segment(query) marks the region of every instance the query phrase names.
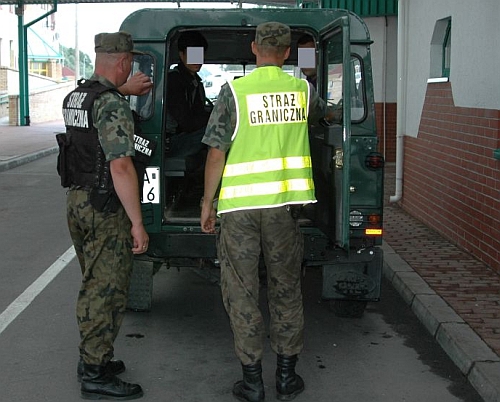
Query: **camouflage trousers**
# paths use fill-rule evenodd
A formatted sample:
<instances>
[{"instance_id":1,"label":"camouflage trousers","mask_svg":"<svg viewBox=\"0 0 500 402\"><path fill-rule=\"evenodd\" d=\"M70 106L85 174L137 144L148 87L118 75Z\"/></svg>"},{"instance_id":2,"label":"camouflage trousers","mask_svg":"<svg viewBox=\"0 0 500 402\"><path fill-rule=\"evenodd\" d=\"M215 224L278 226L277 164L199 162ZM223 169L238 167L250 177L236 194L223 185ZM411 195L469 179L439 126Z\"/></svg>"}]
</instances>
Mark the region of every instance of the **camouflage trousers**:
<instances>
[{"instance_id":1,"label":"camouflage trousers","mask_svg":"<svg viewBox=\"0 0 500 402\"><path fill-rule=\"evenodd\" d=\"M130 229L131 224L122 206L114 213L98 212L89 203L89 192L84 190L69 190L67 200L67 220L70 233L82 271L82 281L77 301L76 315L81 339L80 346L80 354L86 364L105 365L113 356L113 344L121 325L125 312L133 260Z\"/></svg>"},{"instance_id":2,"label":"camouflage trousers","mask_svg":"<svg viewBox=\"0 0 500 402\"><path fill-rule=\"evenodd\" d=\"M303 329L304 323L301 284L301 265L303 258L303 238L297 221L292 217L288 207L280 207L223 213L220 220L221 229L218 238L218 256L221 267L221 287L224 305L228 314L234 337L235 352L242 364L246 365L254 363L262 359L264 339L266 334L264 319L259 307L259 282L258 273L259 259L262 251L267 271L267 297L270 315L269 327L271 348L275 353L289 356L300 353L303 346Z\"/></svg>"}]
</instances>

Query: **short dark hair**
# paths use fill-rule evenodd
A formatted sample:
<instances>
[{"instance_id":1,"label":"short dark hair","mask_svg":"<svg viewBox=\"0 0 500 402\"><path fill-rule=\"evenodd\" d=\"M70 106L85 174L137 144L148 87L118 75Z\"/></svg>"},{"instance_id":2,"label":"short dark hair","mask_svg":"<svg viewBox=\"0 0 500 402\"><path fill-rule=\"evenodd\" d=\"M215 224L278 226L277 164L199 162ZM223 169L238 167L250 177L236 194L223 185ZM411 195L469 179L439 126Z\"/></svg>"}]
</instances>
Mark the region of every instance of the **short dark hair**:
<instances>
[{"instance_id":1,"label":"short dark hair","mask_svg":"<svg viewBox=\"0 0 500 402\"><path fill-rule=\"evenodd\" d=\"M200 32L196 31L189 31L182 33L178 39L178 50L183 52L189 47L203 47L206 51L208 47L208 43L205 38Z\"/></svg>"},{"instance_id":2,"label":"short dark hair","mask_svg":"<svg viewBox=\"0 0 500 402\"><path fill-rule=\"evenodd\" d=\"M304 44L312 42L315 43L315 39L309 34L303 34L297 41L297 45L304 45Z\"/></svg>"}]
</instances>

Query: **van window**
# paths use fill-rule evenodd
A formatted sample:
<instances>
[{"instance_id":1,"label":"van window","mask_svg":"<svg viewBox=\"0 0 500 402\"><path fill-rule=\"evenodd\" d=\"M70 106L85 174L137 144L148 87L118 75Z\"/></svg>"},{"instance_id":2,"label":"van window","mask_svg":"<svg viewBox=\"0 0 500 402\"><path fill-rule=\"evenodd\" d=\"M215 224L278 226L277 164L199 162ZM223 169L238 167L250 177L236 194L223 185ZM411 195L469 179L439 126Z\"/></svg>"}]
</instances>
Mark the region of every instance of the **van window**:
<instances>
[{"instance_id":1,"label":"van window","mask_svg":"<svg viewBox=\"0 0 500 402\"><path fill-rule=\"evenodd\" d=\"M137 113L142 119L147 119L153 116L153 105L154 93L153 95L154 88L146 94L141 96L131 95L129 101L131 109ZM149 76L152 81L154 80L154 58L150 55L145 54L143 55L134 55L134 60L132 64L131 75L132 75L140 71Z\"/></svg>"},{"instance_id":2,"label":"van window","mask_svg":"<svg viewBox=\"0 0 500 402\"><path fill-rule=\"evenodd\" d=\"M240 78L249 74L256 68L256 64L248 64L244 66L241 64L204 64L199 74L202 78L206 96L210 101L214 102L216 101L222 85L235 79ZM294 76L294 70L293 66L285 65L282 70Z\"/></svg>"},{"instance_id":3,"label":"van window","mask_svg":"<svg viewBox=\"0 0 500 402\"><path fill-rule=\"evenodd\" d=\"M354 122L363 120L365 116L364 86L364 82L362 74L362 67L361 60L354 56L351 59L352 76L354 80L351 87L351 120Z\"/></svg>"},{"instance_id":4,"label":"van window","mask_svg":"<svg viewBox=\"0 0 500 402\"><path fill-rule=\"evenodd\" d=\"M332 106L338 105L339 107L343 102L343 92L342 88L344 75L341 57L339 57L339 47L335 48L336 42L332 41L329 43L328 56L327 91L327 103ZM351 58L350 68L351 72L352 82L350 86L351 100L351 122L361 122L365 117L366 106L365 102L362 61L354 55Z\"/></svg>"}]
</instances>

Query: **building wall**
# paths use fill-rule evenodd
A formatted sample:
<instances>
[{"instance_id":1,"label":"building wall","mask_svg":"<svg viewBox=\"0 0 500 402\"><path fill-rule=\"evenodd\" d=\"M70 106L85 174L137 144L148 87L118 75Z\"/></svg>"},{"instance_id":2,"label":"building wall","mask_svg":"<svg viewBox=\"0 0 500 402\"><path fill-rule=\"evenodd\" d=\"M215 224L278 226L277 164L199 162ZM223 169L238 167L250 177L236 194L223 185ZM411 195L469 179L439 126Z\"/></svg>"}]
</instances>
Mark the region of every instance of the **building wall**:
<instances>
[{"instance_id":1,"label":"building wall","mask_svg":"<svg viewBox=\"0 0 500 402\"><path fill-rule=\"evenodd\" d=\"M500 147L500 111L496 109L484 109L460 107L455 105L453 93L454 89L452 83L428 84L419 130L418 137L406 137L404 164L404 188L403 207L417 217L428 226L432 227L459 246L475 255L498 272L500 272L500 160L493 159L493 150Z\"/></svg>"},{"instance_id":2,"label":"building wall","mask_svg":"<svg viewBox=\"0 0 500 402\"><path fill-rule=\"evenodd\" d=\"M462 107L493 109L500 109L500 81L493 71L500 65L500 53L498 49L500 6L499 0L480 0L471 7L470 2L463 0L423 0L415 1L403 0L408 8L408 19L406 27L407 41L405 45L406 94L404 113L405 120L404 135L416 137L418 134L422 112L427 89L427 81L430 77L430 47L436 20L451 17L452 23L452 36L450 80L452 84L455 104Z\"/></svg>"},{"instance_id":3,"label":"building wall","mask_svg":"<svg viewBox=\"0 0 500 402\"><path fill-rule=\"evenodd\" d=\"M377 102L375 106L376 119L378 138L379 136L379 144L378 151L384 156L386 163L394 163L396 159L396 128L397 106L396 102L387 103Z\"/></svg>"},{"instance_id":4,"label":"building wall","mask_svg":"<svg viewBox=\"0 0 500 402\"><path fill-rule=\"evenodd\" d=\"M62 118L62 104L65 96L75 88L74 82L70 82L63 84L59 84L32 92L29 99L30 113L30 123L39 123L63 119ZM20 125L19 108L19 95L9 95L9 125Z\"/></svg>"},{"instance_id":5,"label":"building wall","mask_svg":"<svg viewBox=\"0 0 500 402\"><path fill-rule=\"evenodd\" d=\"M370 37L373 42L370 48L372 59L374 90L375 100L380 103L387 102L392 103L396 102L397 92L397 21L397 17L370 17L363 19L370 33Z\"/></svg>"},{"instance_id":6,"label":"building wall","mask_svg":"<svg viewBox=\"0 0 500 402\"><path fill-rule=\"evenodd\" d=\"M0 91L8 91L9 94L19 94L19 71L14 69L4 67L0 67ZM28 87L30 91L37 90L45 87L52 86L56 83L60 82L62 74L60 66L56 63L53 69L54 74L59 75L59 80L35 74L28 74Z\"/></svg>"},{"instance_id":7,"label":"building wall","mask_svg":"<svg viewBox=\"0 0 500 402\"><path fill-rule=\"evenodd\" d=\"M384 155L386 162L394 162L396 158L395 156L396 142L396 120L397 76L397 17L392 16L390 17L373 17L363 18L368 28L373 42L371 49L374 89L374 93L376 105L377 129L379 140L379 151Z\"/></svg>"},{"instance_id":8,"label":"building wall","mask_svg":"<svg viewBox=\"0 0 500 402\"><path fill-rule=\"evenodd\" d=\"M500 65L500 51L489 51L496 48L498 33L497 22L500 17L500 3L496 0L483 0L472 8L466 0L443 0L439 2L432 0L423 0L418 2L403 0L408 10L408 19L405 29L407 40L403 47L408 50L404 56L403 74L406 98L403 110L403 135L417 137L430 71L430 46L436 20L452 17L452 65L450 77L454 90L454 101L457 106L496 109L500 108L500 80L496 79L495 66ZM398 17L364 17L373 43L371 47L378 129L380 141L380 150L385 156L387 162L395 162L397 85L399 81L397 67Z\"/></svg>"},{"instance_id":9,"label":"building wall","mask_svg":"<svg viewBox=\"0 0 500 402\"><path fill-rule=\"evenodd\" d=\"M18 35L18 17L15 13L15 5L0 5L0 67L5 67L19 69L19 56L18 52L19 48ZM30 27L47 43L57 51L59 48L59 43L58 36L55 30L55 24L56 14L50 14ZM33 21L53 8L51 4L25 5L24 18L24 23L26 24ZM57 79L61 77L54 76L50 76Z\"/></svg>"},{"instance_id":10,"label":"building wall","mask_svg":"<svg viewBox=\"0 0 500 402\"><path fill-rule=\"evenodd\" d=\"M30 96L30 116L31 122L36 123L58 120L62 119L62 104L65 97L70 91L74 89L74 82L70 82L65 84L60 84L51 88L37 91Z\"/></svg>"},{"instance_id":11,"label":"building wall","mask_svg":"<svg viewBox=\"0 0 500 402\"><path fill-rule=\"evenodd\" d=\"M500 148L500 80L494 78L493 69L500 64L500 53L498 49L498 19L500 15L500 3L496 0L484 0L471 7L469 2L458 0L421 0L417 2L404 0L407 10L406 33L404 63L406 77L402 84L405 88L404 97L400 105L402 109L402 129L404 136L403 193L401 205L408 212L500 273L500 161L493 158L493 150ZM430 75L430 44L436 20L451 17L451 61L449 82L437 83L428 82Z\"/></svg>"},{"instance_id":12,"label":"building wall","mask_svg":"<svg viewBox=\"0 0 500 402\"><path fill-rule=\"evenodd\" d=\"M13 5L0 5L0 67L6 67L17 68L17 52L18 46L17 35L18 31L17 26L17 17L14 12L15 6Z\"/></svg>"}]
</instances>

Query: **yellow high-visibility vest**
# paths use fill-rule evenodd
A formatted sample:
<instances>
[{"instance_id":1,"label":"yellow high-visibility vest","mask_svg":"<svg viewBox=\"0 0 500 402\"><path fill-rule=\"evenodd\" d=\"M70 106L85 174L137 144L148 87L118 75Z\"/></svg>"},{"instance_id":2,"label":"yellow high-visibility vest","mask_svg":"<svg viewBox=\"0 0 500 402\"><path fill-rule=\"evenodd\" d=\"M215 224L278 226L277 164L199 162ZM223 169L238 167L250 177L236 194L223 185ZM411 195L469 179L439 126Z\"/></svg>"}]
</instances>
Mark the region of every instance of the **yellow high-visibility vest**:
<instances>
[{"instance_id":1,"label":"yellow high-visibility vest","mask_svg":"<svg viewBox=\"0 0 500 402\"><path fill-rule=\"evenodd\" d=\"M288 204L307 204L315 201L308 133L309 86L306 81L291 76L276 66L258 67L248 76L229 82L236 102L237 123L223 173L218 205L218 214L238 210L276 207Z\"/></svg>"}]
</instances>

